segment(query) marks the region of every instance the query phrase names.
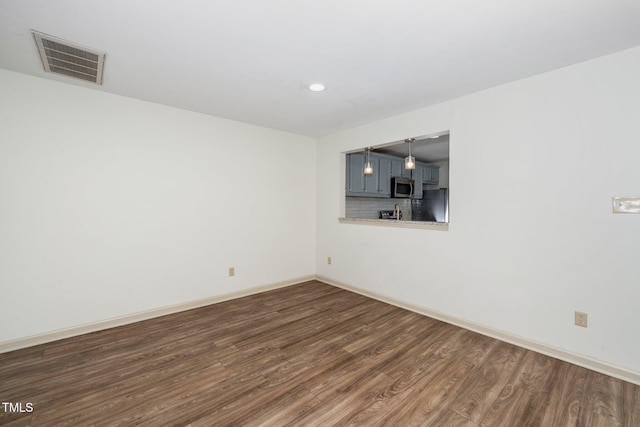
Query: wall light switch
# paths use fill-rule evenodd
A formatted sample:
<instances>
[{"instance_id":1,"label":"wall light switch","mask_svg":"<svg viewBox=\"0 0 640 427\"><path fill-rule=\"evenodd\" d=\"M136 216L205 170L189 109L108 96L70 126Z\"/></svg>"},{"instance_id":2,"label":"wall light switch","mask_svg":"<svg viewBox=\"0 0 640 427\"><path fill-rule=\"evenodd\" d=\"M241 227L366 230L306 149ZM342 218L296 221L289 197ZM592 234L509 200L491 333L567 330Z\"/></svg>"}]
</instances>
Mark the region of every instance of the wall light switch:
<instances>
[{"instance_id":1,"label":"wall light switch","mask_svg":"<svg viewBox=\"0 0 640 427\"><path fill-rule=\"evenodd\" d=\"M640 197L613 197L613 213L633 213L640 214Z\"/></svg>"}]
</instances>

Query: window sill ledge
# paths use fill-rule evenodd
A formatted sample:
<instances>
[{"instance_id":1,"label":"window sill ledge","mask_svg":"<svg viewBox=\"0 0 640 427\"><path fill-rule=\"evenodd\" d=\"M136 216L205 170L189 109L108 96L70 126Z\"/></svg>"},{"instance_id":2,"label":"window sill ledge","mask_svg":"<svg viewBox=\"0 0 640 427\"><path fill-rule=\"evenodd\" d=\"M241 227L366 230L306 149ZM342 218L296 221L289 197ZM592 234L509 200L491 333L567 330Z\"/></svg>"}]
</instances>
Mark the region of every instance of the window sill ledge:
<instances>
[{"instance_id":1,"label":"window sill ledge","mask_svg":"<svg viewBox=\"0 0 640 427\"><path fill-rule=\"evenodd\" d=\"M375 226L402 228L424 229L442 231L448 231L449 227L448 223L429 222L419 221L414 221L379 219L348 218L338 218L339 223L346 224L368 225Z\"/></svg>"}]
</instances>

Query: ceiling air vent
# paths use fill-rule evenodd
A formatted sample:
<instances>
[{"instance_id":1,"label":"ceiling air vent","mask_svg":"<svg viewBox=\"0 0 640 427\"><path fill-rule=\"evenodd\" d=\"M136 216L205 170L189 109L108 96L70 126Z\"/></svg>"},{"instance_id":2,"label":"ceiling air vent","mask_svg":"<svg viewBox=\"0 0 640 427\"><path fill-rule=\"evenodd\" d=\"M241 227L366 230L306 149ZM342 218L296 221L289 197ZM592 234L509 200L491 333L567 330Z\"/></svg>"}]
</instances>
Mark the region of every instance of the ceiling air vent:
<instances>
[{"instance_id":1,"label":"ceiling air vent","mask_svg":"<svg viewBox=\"0 0 640 427\"><path fill-rule=\"evenodd\" d=\"M49 72L77 78L102 85L103 67L106 53L90 49L44 34L33 31L34 36L45 70Z\"/></svg>"}]
</instances>

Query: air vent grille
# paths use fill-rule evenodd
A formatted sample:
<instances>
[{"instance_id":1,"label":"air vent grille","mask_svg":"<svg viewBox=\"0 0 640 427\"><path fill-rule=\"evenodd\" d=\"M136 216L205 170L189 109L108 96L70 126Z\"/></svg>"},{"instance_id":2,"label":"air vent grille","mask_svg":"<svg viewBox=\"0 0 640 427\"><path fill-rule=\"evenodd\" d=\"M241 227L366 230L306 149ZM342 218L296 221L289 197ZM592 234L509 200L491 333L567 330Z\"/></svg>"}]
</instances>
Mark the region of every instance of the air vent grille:
<instances>
[{"instance_id":1,"label":"air vent grille","mask_svg":"<svg viewBox=\"0 0 640 427\"><path fill-rule=\"evenodd\" d=\"M105 53L96 50L90 49L44 34L33 31L34 36L43 64L45 71L49 72L77 78L99 84L102 84L103 78L103 70L105 58Z\"/></svg>"}]
</instances>

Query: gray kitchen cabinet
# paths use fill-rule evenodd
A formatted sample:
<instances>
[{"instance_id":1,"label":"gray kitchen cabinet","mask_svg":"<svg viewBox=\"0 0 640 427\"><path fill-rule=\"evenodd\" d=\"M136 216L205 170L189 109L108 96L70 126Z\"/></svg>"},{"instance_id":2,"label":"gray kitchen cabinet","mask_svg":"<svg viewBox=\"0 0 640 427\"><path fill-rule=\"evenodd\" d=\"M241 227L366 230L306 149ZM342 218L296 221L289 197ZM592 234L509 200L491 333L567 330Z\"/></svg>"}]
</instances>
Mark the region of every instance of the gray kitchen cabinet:
<instances>
[{"instance_id":1,"label":"gray kitchen cabinet","mask_svg":"<svg viewBox=\"0 0 640 427\"><path fill-rule=\"evenodd\" d=\"M415 185L413 198L421 199L423 195L422 186L424 184L437 185L439 181L439 166L432 165L419 162L416 163L416 168L413 173L413 177Z\"/></svg>"},{"instance_id":2,"label":"gray kitchen cabinet","mask_svg":"<svg viewBox=\"0 0 640 427\"><path fill-rule=\"evenodd\" d=\"M363 155L359 153L347 154L346 194L349 195L364 193L365 187L365 176L363 173L364 164L365 160Z\"/></svg>"},{"instance_id":3,"label":"gray kitchen cabinet","mask_svg":"<svg viewBox=\"0 0 640 427\"><path fill-rule=\"evenodd\" d=\"M428 184L437 185L440 180L440 166L436 166L422 163L418 163L416 166L417 178L414 178L417 182L418 180L424 184Z\"/></svg>"},{"instance_id":4,"label":"gray kitchen cabinet","mask_svg":"<svg viewBox=\"0 0 640 427\"><path fill-rule=\"evenodd\" d=\"M380 160L378 156L372 154L370 158L373 168L373 174L369 175L364 175L364 166L367 157L365 153L353 153L347 155L346 196L373 197L388 197L390 193L390 189L386 195L380 192Z\"/></svg>"},{"instance_id":5,"label":"gray kitchen cabinet","mask_svg":"<svg viewBox=\"0 0 640 427\"><path fill-rule=\"evenodd\" d=\"M425 169L425 165L420 163L416 162L416 168L414 169L412 178L414 181L414 185L413 194L412 198L417 199L422 199L423 194L422 190L423 180L423 174Z\"/></svg>"},{"instance_id":6,"label":"gray kitchen cabinet","mask_svg":"<svg viewBox=\"0 0 640 427\"><path fill-rule=\"evenodd\" d=\"M366 156L362 156L365 158L360 169L361 172L365 178L365 186L364 191L366 195L373 196L377 196L379 193L379 163L378 159L374 157L370 157L373 169L373 174L368 175L364 175L364 164L366 161Z\"/></svg>"},{"instance_id":7,"label":"gray kitchen cabinet","mask_svg":"<svg viewBox=\"0 0 640 427\"><path fill-rule=\"evenodd\" d=\"M440 167L438 166L432 166L431 169L432 174L431 176L431 180L430 184L437 185L439 184L439 171Z\"/></svg>"},{"instance_id":8,"label":"gray kitchen cabinet","mask_svg":"<svg viewBox=\"0 0 640 427\"><path fill-rule=\"evenodd\" d=\"M379 194L385 197L391 197L391 186L392 166L392 162L390 158L384 157L379 157L378 166L379 164Z\"/></svg>"},{"instance_id":9,"label":"gray kitchen cabinet","mask_svg":"<svg viewBox=\"0 0 640 427\"><path fill-rule=\"evenodd\" d=\"M391 158L391 177L398 177L411 178L411 170L404 169L404 158Z\"/></svg>"}]
</instances>

